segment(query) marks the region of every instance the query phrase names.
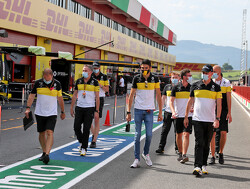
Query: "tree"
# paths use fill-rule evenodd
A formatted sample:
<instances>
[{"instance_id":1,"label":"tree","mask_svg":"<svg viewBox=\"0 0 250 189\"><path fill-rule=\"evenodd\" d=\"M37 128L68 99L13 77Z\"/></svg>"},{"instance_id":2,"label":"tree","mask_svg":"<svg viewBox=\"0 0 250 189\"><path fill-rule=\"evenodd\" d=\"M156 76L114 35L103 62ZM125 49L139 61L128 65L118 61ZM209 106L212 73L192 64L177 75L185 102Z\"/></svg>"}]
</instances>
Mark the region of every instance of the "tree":
<instances>
[{"instance_id":1,"label":"tree","mask_svg":"<svg viewBox=\"0 0 250 189\"><path fill-rule=\"evenodd\" d=\"M233 68L230 64L226 63L225 62L222 66L223 70L226 70L224 71L229 70L233 70Z\"/></svg>"}]
</instances>

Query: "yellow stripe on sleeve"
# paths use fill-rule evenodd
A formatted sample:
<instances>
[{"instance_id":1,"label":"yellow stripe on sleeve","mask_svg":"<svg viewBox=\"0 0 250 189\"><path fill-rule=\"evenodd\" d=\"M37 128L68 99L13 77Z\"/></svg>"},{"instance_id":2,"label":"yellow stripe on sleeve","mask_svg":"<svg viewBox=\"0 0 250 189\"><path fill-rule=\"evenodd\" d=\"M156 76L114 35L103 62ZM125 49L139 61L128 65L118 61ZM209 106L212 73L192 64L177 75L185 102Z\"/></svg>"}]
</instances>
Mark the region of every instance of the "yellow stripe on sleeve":
<instances>
[{"instance_id":1,"label":"yellow stripe on sleeve","mask_svg":"<svg viewBox=\"0 0 250 189\"><path fill-rule=\"evenodd\" d=\"M99 92L100 91L100 87L99 86L95 86L94 90L95 92Z\"/></svg>"},{"instance_id":2,"label":"yellow stripe on sleeve","mask_svg":"<svg viewBox=\"0 0 250 189\"><path fill-rule=\"evenodd\" d=\"M160 83L158 82L159 83L155 83L155 88L160 88Z\"/></svg>"},{"instance_id":3,"label":"yellow stripe on sleeve","mask_svg":"<svg viewBox=\"0 0 250 189\"><path fill-rule=\"evenodd\" d=\"M62 96L62 90L58 90L60 91L57 91L57 96L60 97Z\"/></svg>"},{"instance_id":4,"label":"yellow stripe on sleeve","mask_svg":"<svg viewBox=\"0 0 250 189\"><path fill-rule=\"evenodd\" d=\"M217 92L217 99L220 98L222 98L222 92Z\"/></svg>"},{"instance_id":5,"label":"yellow stripe on sleeve","mask_svg":"<svg viewBox=\"0 0 250 189\"><path fill-rule=\"evenodd\" d=\"M104 81L104 86L109 86L109 81L107 80Z\"/></svg>"},{"instance_id":6,"label":"yellow stripe on sleeve","mask_svg":"<svg viewBox=\"0 0 250 189\"><path fill-rule=\"evenodd\" d=\"M169 96L171 96L171 91L166 91L166 95Z\"/></svg>"},{"instance_id":7,"label":"yellow stripe on sleeve","mask_svg":"<svg viewBox=\"0 0 250 189\"><path fill-rule=\"evenodd\" d=\"M232 90L231 86L228 86L226 92L231 92Z\"/></svg>"}]
</instances>

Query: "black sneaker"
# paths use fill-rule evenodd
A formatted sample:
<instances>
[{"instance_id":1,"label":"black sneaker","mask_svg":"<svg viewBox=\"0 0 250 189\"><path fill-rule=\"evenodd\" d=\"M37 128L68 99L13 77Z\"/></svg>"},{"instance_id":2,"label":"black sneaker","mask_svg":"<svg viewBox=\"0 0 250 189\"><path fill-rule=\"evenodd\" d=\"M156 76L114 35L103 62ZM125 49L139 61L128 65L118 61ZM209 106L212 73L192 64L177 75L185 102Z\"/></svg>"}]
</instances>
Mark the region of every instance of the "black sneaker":
<instances>
[{"instance_id":1,"label":"black sneaker","mask_svg":"<svg viewBox=\"0 0 250 189\"><path fill-rule=\"evenodd\" d=\"M49 155L46 154L43 159L43 163L45 164L49 164L48 163L50 160Z\"/></svg>"},{"instance_id":2,"label":"black sneaker","mask_svg":"<svg viewBox=\"0 0 250 189\"><path fill-rule=\"evenodd\" d=\"M39 161L43 161L44 157L46 153L44 151L42 155L39 159Z\"/></svg>"},{"instance_id":3,"label":"black sneaker","mask_svg":"<svg viewBox=\"0 0 250 189\"><path fill-rule=\"evenodd\" d=\"M158 148L155 152L158 154L163 154L164 152L165 151L161 148Z\"/></svg>"},{"instance_id":4,"label":"black sneaker","mask_svg":"<svg viewBox=\"0 0 250 189\"><path fill-rule=\"evenodd\" d=\"M179 153L178 156L177 161L179 161L183 160L183 158L182 153Z\"/></svg>"},{"instance_id":5,"label":"black sneaker","mask_svg":"<svg viewBox=\"0 0 250 189\"><path fill-rule=\"evenodd\" d=\"M91 148L96 148L96 142L91 142L90 147Z\"/></svg>"},{"instance_id":6,"label":"black sneaker","mask_svg":"<svg viewBox=\"0 0 250 189\"><path fill-rule=\"evenodd\" d=\"M224 164L224 160L223 153L219 153L219 162L220 164Z\"/></svg>"},{"instance_id":7,"label":"black sneaker","mask_svg":"<svg viewBox=\"0 0 250 189\"><path fill-rule=\"evenodd\" d=\"M209 163L211 165L215 164L215 157L212 157Z\"/></svg>"}]
</instances>

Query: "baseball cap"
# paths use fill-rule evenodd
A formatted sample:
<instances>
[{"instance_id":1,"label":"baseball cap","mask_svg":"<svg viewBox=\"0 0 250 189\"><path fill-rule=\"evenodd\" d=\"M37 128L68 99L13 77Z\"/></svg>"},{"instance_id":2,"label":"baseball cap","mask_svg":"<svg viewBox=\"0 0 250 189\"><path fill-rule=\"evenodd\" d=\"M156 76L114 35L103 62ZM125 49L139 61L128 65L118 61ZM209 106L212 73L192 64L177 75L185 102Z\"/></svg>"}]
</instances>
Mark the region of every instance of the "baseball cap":
<instances>
[{"instance_id":1,"label":"baseball cap","mask_svg":"<svg viewBox=\"0 0 250 189\"><path fill-rule=\"evenodd\" d=\"M100 66L101 65L97 62L93 62L93 68L99 68Z\"/></svg>"},{"instance_id":2,"label":"baseball cap","mask_svg":"<svg viewBox=\"0 0 250 189\"><path fill-rule=\"evenodd\" d=\"M208 65L203 66L202 71L203 72L213 72L213 67L211 65L207 64Z\"/></svg>"}]
</instances>

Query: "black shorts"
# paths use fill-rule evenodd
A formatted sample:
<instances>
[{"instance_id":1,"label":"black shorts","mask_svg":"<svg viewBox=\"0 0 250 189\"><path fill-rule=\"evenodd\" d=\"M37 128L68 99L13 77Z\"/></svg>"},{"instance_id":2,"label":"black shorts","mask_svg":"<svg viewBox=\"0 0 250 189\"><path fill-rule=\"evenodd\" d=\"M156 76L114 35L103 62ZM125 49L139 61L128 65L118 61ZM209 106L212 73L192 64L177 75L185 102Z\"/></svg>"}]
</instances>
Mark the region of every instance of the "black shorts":
<instances>
[{"instance_id":1,"label":"black shorts","mask_svg":"<svg viewBox=\"0 0 250 189\"><path fill-rule=\"evenodd\" d=\"M219 125L219 128L215 129L214 128L214 132L225 131L228 133L228 123L227 116L228 112L227 110L223 110L222 109L221 114Z\"/></svg>"},{"instance_id":2,"label":"black shorts","mask_svg":"<svg viewBox=\"0 0 250 189\"><path fill-rule=\"evenodd\" d=\"M47 117L43 116L35 115L37 122L37 132L43 132L47 130L52 130L53 132L56 124L57 119L57 115L49 116Z\"/></svg>"},{"instance_id":3,"label":"black shorts","mask_svg":"<svg viewBox=\"0 0 250 189\"><path fill-rule=\"evenodd\" d=\"M102 113L104 105L104 97L100 97L100 101L99 110L99 118L102 118ZM96 108L96 107L95 106L95 108Z\"/></svg>"},{"instance_id":4,"label":"black shorts","mask_svg":"<svg viewBox=\"0 0 250 189\"><path fill-rule=\"evenodd\" d=\"M178 118L174 120L174 124L175 124L176 131L179 135L179 133L187 132L191 134L192 134L192 117L187 118L189 119L189 124L187 128L184 126L184 118Z\"/></svg>"}]
</instances>

